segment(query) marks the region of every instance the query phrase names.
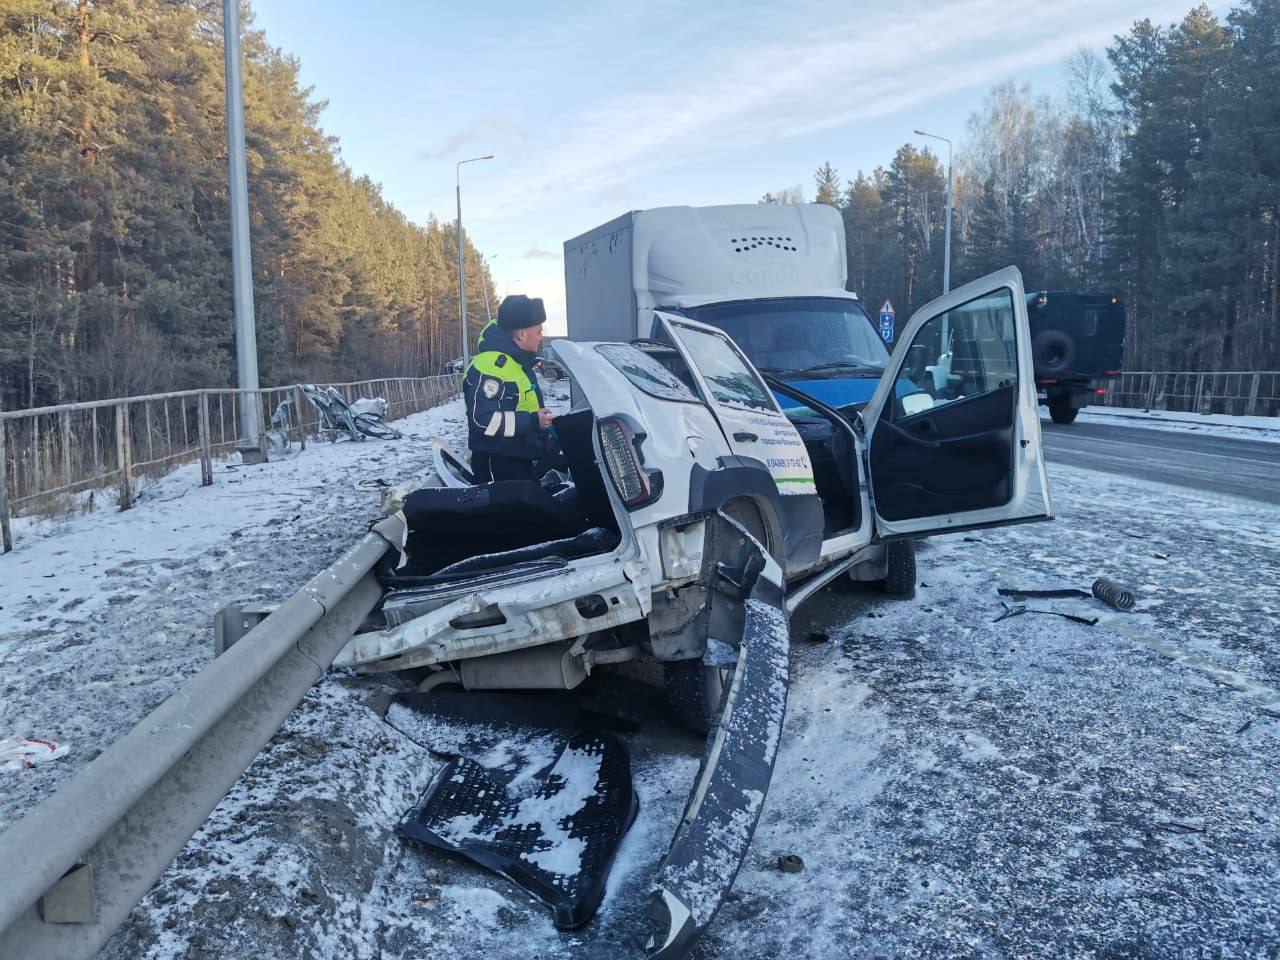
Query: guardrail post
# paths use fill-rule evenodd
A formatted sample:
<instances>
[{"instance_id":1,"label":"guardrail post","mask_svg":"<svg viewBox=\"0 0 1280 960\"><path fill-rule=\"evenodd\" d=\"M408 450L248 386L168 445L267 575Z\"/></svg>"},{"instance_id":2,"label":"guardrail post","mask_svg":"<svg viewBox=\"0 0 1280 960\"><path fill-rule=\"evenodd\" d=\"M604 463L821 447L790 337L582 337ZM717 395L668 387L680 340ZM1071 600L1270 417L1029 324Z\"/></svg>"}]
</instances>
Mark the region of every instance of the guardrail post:
<instances>
[{"instance_id":1,"label":"guardrail post","mask_svg":"<svg viewBox=\"0 0 1280 960\"><path fill-rule=\"evenodd\" d=\"M1246 415L1253 415L1255 411L1260 387L1260 373L1256 372L1252 375L1246 410Z\"/></svg>"},{"instance_id":2,"label":"guardrail post","mask_svg":"<svg viewBox=\"0 0 1280 960\"><path fill-rule=\"evenodd\" d=\"M7 482L8 466L6 437L7 431L7 421L0 419L0 536L3 552L7 553L13 550L10 522L10 513Z\"/></svg>"},{"instance_id":3,"label":"guardrail post","mask_svg":"<svg viewBox=\"0 0 1280 960\"><path fill-rule=\"evenodd\" d=\"M1149 383L1145 403L1145 412L1150 412L1154 402L1156 387L1156 374L1152 372L1149 376Z\"/></svg>"},{"instance_id":4,"label":"guardrail post","mask_svg":"<svg viewBox=\"0 0 1280 960\"><path fill-rule=\"evenodd\" d=\"M300 438L300 444L301 450L305 451L306 447L307 433L306 427L304 397L300 385L293 386L294 406L298 415Z\"/></svg>"},{"instance_id":5,"label":"guardrail post","mask_svg":"<svg viewBox=\"0 0 1280 960\"><path fill-rule=\"evenodd\" d=\"M70 446L71 442L70 411L64 410L60 416L60 426L62 450L63 484L67 486L71 485L73 481L71 462L71 453Z\"/></svg>"},{"instance_id":6,"label":"guardrail post","mask_svg":"<svg viewBox=\"0 0 1280 960\"><path fill-rule=\"evenodd\" d=\"M202 392L199 397L198 434L199 448L199 455L201 467L201 486L209 486L213 484L212 470L209 397L206 392Z\"/></svg>"},{"instance_id":7,"label":"guardrail post","mask_svg":"<svg viewBox=\"0 0 1280 960\"><path fill-rule=\"evenodd\" d=\"M121 474L121 483L119 504L120 510L128 510L132 505L132 453L131 446L129 404L125 401L116 405L116 425L117 459Z\"/></svg>"},{"instance_id":8,"label":"guardrail post","mask_svg":"<svg viewBox=\"0 0 1280 960\"><path fill-rule=\"evenodd\" d=\"M31 494L38 494L43 492L43 461L41 448L40 427L40 415L31 416L32 431L31 435L32 451L32 474L33 486L31 490Z\"/></svg>"}]
</instances>

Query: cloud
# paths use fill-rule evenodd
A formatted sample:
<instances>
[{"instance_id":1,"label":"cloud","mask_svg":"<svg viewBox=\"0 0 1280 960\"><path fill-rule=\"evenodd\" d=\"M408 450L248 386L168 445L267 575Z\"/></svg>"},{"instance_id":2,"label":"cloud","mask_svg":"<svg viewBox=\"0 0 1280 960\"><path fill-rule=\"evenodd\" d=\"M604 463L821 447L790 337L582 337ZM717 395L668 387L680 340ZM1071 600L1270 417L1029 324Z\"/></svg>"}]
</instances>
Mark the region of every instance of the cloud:
<instances>
[{"instance_id":1,"label":"cloud","mask_svg":"<svg viewBox=\"0 0 1280 960\"><path fill-rule=\"evenodd\" d=\"M483 142L487 146L497 139L511 140L514 133L519 140L518 131L514 131L507 124L495 117L487 117L453 134L433 147L428 148L418 153L416 159L422 161L445 159L466 159L457 155L464 147Z\"/></svg>"},{"instance_id":2,"label":"cloud","mask_svg":"<svg viewBox=\"0 0 1280 960\"><path fill-rule=\"evenodd\" d=\"M522 254L522 258L528 260L559 260L561 255L559 253L539 248L530 248Z\"/></svg>"},{"instance_id":3,"label":"cloud","mask_svg":"<svg viewBox=\"0 0 1280 960\"><path fill-rule=\"evenodd\" d=\"M867 7L852 16L848 4L833 0L827 12L808 10L799 15L790 5L755 7L751 36L731 35L725 22L698 24L717 43L702 43L694 57L669 57L619 92L602 85L560 122L533 136L519 174L488 194L478 215L505 216L559 202L559 198L624 191L638 176L720 156L729 160L735 151L900 112L953 92L985 86L1021 71L1060 61L1082 46L1103 45L1142 15L1164 20L1182 13L1186 0L1151 0L1121 5L1112 0L1040 0L1032 17L1012 15L1007 0L961 0L945 3L912 3Z\"/></svg>"}]
</instances>

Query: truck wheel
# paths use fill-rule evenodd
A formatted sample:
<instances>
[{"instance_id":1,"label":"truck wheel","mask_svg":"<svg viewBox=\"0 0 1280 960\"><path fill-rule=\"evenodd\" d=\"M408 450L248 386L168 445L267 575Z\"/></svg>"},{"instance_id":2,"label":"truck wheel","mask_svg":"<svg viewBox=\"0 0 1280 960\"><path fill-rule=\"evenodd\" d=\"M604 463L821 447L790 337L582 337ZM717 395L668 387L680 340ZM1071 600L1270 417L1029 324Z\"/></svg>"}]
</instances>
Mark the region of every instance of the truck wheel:
<instances>
[{"instance_id":1,"label":"truck wheel","mask_svg":"<svg viewBox=\"0 0 1280 960\"><path fill-rule=\"evenodd\" d=\"M1078 415L1078 409L1074 406L1069 397L1055 397L1049 400L1049 409L1051 418L1054 423L1065 425L1073 423Z\"/></svg>"},{"instance_id":2,"label":"truck wheel","mask_svg":"<svg viewBox=\"0 0 1280 960\"><path fill-rule=\"evenodd\" d=\"M887 558L887 576L878 583L883 593L891 596L913 597L915 593L917 570L913 541L894 541L886 544Z\"/></svg>"},{"instance_id":3,"label":"truck wheel","mask_svg":"<svg viewBox=\"0 0 1280 960\"><path fill-rule=\"evenodd\" d=\"M700 659L667 662L663 664L664 684L669 703L682 724L701 735L709 733L719 709L728 681L729 671L725 668L708 666Z\"/></svg>"}]
</instances>

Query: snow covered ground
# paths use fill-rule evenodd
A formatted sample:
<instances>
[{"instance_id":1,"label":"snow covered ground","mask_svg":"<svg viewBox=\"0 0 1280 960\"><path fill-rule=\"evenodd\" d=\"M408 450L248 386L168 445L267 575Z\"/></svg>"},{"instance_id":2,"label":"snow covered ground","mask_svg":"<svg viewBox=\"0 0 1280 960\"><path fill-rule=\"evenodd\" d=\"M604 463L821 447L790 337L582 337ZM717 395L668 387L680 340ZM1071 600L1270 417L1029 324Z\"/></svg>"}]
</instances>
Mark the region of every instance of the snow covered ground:
<instances>
[{"instance_id":1,"label":"snow covered ground","mask_svg":"<svg viewBox=\"0 0 1280 960\"><path fill-rule=\"evenodd\" d=\"M736 889L695 956L716 957L1267 956L1280 944L1280 646L1280 510L1051 465L1056 522L938 538L919 547L921 585L914 600L894 601L853 585L822 590L792 618L793 690L773 787ZM703 745L673 723L650 666L596 673L579 695L633 714L641 729L626 735L642 811L623 845L600 916L576 934L557 934L545 909L478 868L402 842L393 829L441 762L379 715L403 680L330 675L312 691L104 952L106 958L357 957L609 958L642 955L645 899L696 772ZM164 698L209 657L211 612L228 601L284 597L358 535L378 500L360 480L408 480L422 469L426 436L456 431L457 405L406 421L408 441L311 447L294 461L221 472L212 489L179 472L157 485L133 512L82 517L0 559L0 729L67 740L71 755L20 774L0 774L0 826L22 813ZM1101 616L1092 628L1034 612L1004 620L996 587L1087 586L1099 575L1127 582L1141 595L1138 611L1119 615L1092 601L1029 601L1026 606ZM776 858L790 852L805 859L803 873L781 874Z\"/></svg>"},{"instance_id":2,"label":"snow covered ground","mask_svg":"<svg viewBox=\"0 0 1280 960\"><path fill-rule=\"evenodd\" d=\"M1234 416L1222 414L1202 414L1101 406L1090 406L1079 412L1078 419L1083 422L1112 423L1124 423L1141 428L1180 431L1192 431L1206 435L1229 436L1280 442L1280 417ZM1041 419L1049 421L1046 412Z\"/></svg>"}]
</instances>

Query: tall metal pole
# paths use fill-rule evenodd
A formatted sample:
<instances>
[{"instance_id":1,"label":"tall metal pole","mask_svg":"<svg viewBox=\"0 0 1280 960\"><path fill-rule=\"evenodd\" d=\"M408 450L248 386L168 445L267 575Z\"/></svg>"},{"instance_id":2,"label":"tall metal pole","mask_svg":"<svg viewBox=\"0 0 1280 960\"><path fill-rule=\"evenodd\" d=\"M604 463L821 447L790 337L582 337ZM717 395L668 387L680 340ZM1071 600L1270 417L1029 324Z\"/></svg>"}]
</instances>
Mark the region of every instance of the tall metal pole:
<instances>
[{"instance_id":1,"label":"tall metal pole","mask_svg":"<svg viewBox=\"0 0 1280 960\"><path fill-rule=\"evenodd\" d=\"M253 459L260 455L259 381L249 227L238 0L223 0L226 104L233 281L238 388L242 391L240 401L240 439L237 445L246 459Z\"/></svg>"},{"instance_id":2,"label":"tall metal pole","mask_svg":"<svg viewBox=\"0 0 1280 960\"><path fill-rule=\"evenodd\" d=\"M952 200L952 145L948 140L948 163L944 251L944 266L943 289L944 294L950 290L951 242Z\"/></svg>"},{"instance_id":3,"label":"tall metal pole","mask_svg":"<svg viewBox=\"0 0 1280 960\"><path fill-rule=\"evenodd\" d=\"M457 209L456 230L455 228L457 253L459 290L460 330L460 338L462 364L464 371L469 363L469 346L467 334L465 280L465 271L463 253L460 188L460 163L456 168L457 179L456 190Z\"/></svg>"},{"instance_id":4,"label":"tall metal pole","mask_svg":"<svg viewBox=\"0 0 1280 960\"><path fill-rule=\"evenodd\" d=\"M916 129L917 135L939 140L948 144L948 151L946 205L944 245L943 294L949 292L950 286L951 240L952 200L952 140Z\"/></svg>"},{"instance_id":5,"label":"tall metal pole","mask_svg":"<svg viewBox=\"0 0 1280 960\"><path fill-rule=\"evenodd\" d=\"M460 168L463 164L484 160L494 159L492 154L456 162L455 168L456 178L456 197L457 207L456 236L459 284L461 357L464 369L469 362L469 346L467 333L466 314L465 270L464 264L460 190Z\"/></svg>"}]
</instances>

